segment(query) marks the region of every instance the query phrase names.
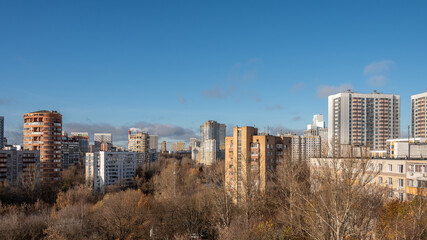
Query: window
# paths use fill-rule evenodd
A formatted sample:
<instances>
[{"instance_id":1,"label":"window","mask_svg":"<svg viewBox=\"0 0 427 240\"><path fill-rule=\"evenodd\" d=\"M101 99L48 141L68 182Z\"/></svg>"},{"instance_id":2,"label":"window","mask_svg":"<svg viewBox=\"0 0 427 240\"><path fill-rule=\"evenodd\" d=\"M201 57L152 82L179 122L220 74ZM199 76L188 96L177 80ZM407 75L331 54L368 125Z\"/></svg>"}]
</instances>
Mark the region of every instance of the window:
<instances>
[{"instance_id":1,"label":"window","mask_svg":"<svg viewBox=\"0 0 427 240\"><path fill-rule=\"evenodd\" d=\"M404 180L403 179L399 179L398 181L399 185L399 187L403 187L404 185Z\"/></svg>"},{"instance_id":2,"label":"window","mask_svg":"<svg viewBox=\"0 0 427 240\"><path fill-rule=\"evenodd\" d=\"M388 185L393 185L393 181L391 177L389 177L388 180Z\"/></svg>"},{"instance_id":3,"label":"window","mask_svg":"<svg viewBox=\"0 0 427 240\"><path fill-rule=\"evenodd\" d=\"M378 167L380 172L381 170L382 172L383 165L381 164L380 163Z\"/></svg>"},{"instance_id":4,"label":"window","mask_svg":"<svg viewBox=\"0 0 427 240\"><path fill-rule=\"evenodd\" d=\"M414 185L413 180L407 180L407 186L413 187Z\"/></svg>"},{"instance_id":5,"label":"window","mask_svg":"<svg viewBox=\"0 0 427 240\"><path fill-rule=\"evenodd\" d=\"M382 177L378 177L378 183L381 184L383 183L383 181Z\"/></svg>"},{"instance_id":6,"label":"window","mask_svg":"<svg viewBox=\"0 0 427 240\"><path fill-rule=\"evenodd\" d=\"M404 194L403 193L399 193L399 200L402 201L404 200Z\"/></svg>"},{"instance_id":7,"label":"window","mask_svg":"<svg viewBox=\"0 0 427 240\"><path fill-rule=\"evenodd\" d=\"M403 173L403 165L398 165L398 169L399 173Z\"/></svg>"},{"instance_id":8,"label":"window","mask_svg":"<svg viewBox=\"0 0 427 240\"><path fill-rule=\"evenodd\" d=\"M392 192L393 191L389 192L389 198L393 198L394 197L394 193Z\"/></svg>"},{"instance_id":9,"label":"window","mask_svg":"<svg viewBox=\"0 0 427 240\"><path fill-rule=\"evenodd\" d=\"M391 172L392 172L392 164L388 164L388 171Z\"/></svg>"}]
</instances>

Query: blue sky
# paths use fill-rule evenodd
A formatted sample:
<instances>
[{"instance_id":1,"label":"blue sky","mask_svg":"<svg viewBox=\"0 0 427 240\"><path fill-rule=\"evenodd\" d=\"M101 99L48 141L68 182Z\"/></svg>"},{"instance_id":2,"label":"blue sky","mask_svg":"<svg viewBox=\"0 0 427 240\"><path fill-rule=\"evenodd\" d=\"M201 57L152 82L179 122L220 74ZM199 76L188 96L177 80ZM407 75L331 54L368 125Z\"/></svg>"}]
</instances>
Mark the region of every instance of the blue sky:
<instances>
[{"instance_id":1,"label":"blue sky","mask_svg":"<svg viewBox=\"0 0 427 240\"><path fill-rule=\"evenodd\" d=\"M402 113L402 129L405 133L410 120L410 96L426 90L427 62L427 1L178 1L2 1L0 5L0 114L5 116L7 137L14 142L22 141L22 117L24 113L42 109L57 110L63 115L64 131L112 131L117 141L125 141L127 127L143 127L169 141L184 140L198 135L199 124L212 119L228 125L254 125L260 128L302 130L311 120L313 114L327 114L327 95L350 88L358 92L371 92L376 89L382 92L401 95Z\"/></svg>"}]
</instances>

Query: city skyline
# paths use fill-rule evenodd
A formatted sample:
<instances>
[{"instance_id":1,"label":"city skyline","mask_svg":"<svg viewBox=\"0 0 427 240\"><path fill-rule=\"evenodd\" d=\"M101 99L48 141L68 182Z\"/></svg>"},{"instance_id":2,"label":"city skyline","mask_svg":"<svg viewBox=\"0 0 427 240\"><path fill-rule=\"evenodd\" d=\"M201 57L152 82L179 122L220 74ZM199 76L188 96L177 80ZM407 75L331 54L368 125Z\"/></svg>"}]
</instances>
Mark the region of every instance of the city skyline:
<instances>
[{"instance_id":1,"label":"city skyline","mask_svg":"<svg viewBox=\"0 0 427 240\"><path fill-rule=\"evenodd\" d=\"M337 2L333 8L314 2L310 4L271 2L262 5L218 2L201 4L196 2L176 3L131 3L127 5L110 3L39 3L2 3L0 18L5 37L0 40L2 53L0 57L2 87L7 90L0 96L0 115L5 117L5 135L11 143L22 144L23 113L46 109L59 111L63 116L64 131L111 132L120 145L125 145L128 128L137 127L158 135L160 141L176 142L199 136L199 124L208 120L214 120L226 124L228 129L238 126L254 126L260 129L286 129L303 131L314 114L322 114L327 118L327 95L344 91L349 88L359 93L370 93L374 90L388 94L401 95L401 136L407 135L407 126L411 124L411 95L422 93L426 87L423 83L427 74L424 44L427 40L424 30L427 17L424 13L426 2L414 2L410 5L402 3L361 2L349 4Z\"/></svg>"}]
</instances>

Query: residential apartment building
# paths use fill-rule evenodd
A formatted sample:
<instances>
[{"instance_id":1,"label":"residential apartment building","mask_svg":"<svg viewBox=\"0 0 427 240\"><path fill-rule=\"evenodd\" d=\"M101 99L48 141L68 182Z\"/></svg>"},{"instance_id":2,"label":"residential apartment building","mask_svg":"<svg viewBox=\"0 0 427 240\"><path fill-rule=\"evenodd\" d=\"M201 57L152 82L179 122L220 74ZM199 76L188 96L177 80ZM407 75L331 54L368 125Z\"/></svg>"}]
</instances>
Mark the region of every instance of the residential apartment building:
<instances>
[{"instance_id":1,"label":"residential apartment building","mask_svg":"<svg viewBox=\"0 0 427 240\"><path fill-rule=\"evenodd\" d=\"M207 165L211 165L217 161L217 159L224 159L225 155L225 147L226 127L225 123L224 125L212 120L208 120L204 124L200 126L200 149L199 147L200 156L199 163Z\"/></svg>"},{"instance_id":2,"label":"residential apartment building","mask_svg":"<svg viewBox=\"0 0 427 240\"><path fill-rule=\"evenodd\" d=\"M257 128L251 127L234 127L232 137L226 137L225 142L225 187L232 195L235 202L239 204L245 201L248 188L254 189L258 191L265 191L267 181L278 165L283 159L291 145L291 138L285 137L273 136L266 134L259 134Z\"/></svg>"},{"instance_id":3,"label":"residential apartment building","mask_svg":"<svg viewBox=\"0 0 427 240\"><path fill-rule=\"evenodd\" d=\"M62 115L56 111L51 111L43 110L24 114L24 125L23 129L24 139L23 143L25 151L40 151L40 178L42 184L59 184L61 180L62 168Z\"/></svg>"},{"instance_id":4,"label":"residential apartment building","mask_svg":"<svg viewBox=\"0 0 427 240\"><path fill-rule=\"evenodd\" d=\"M423 195L427 196L427 160L401 159L392 159L387 158L383 159L369 159L365 169L367 174L362 177L370 183L388 187L389 189L389 198L396 198L402 201L410 199L416 195ZM328 162L337 161L349 161L348 158L339 159L333 158L311 158L311 167L315 169L324 161ZM329 164L323 164L323 166L327 166Z\"/></svg>"},{"instance_id":5,"label":"residential apartment building","mask_svg":"<svg viewBox=\"0 0 427 240\"><path fill-rule=\"evenodd\" d=\"M39 181L39 172L40 160L39 151L25 151L14 149L9 150L0 150L0 182L7 182L13 185L19 184L27 182Z\"/></svg>"},{"instance_id":6,"label":"residential apartment building","mask_svg":"<svg viewBox=\"0 0 427 240\"><path fill-rule=\"evenodd\" d=\"M162 141L161 146L161 153L166 153L167 151L167 145L166 141Z\"/></svg>"},{"instance_id":7,"label":"residential apartment building","mask_svg":"<svg viewBox=\"0 0 427 240\"><path fill-rule=\"evenodd\" d=\"M189 150L192 151L192 149L196 148L200 143L197 138L190 138L189 146Z\"/></svg>"},{"instance_id":8,"label":"residential apartment building","mask_svg":"<svg viewBox=\"0 0 427 240\"><path fill-rule=\"evenodd\" d=\"M150 149L154 149L157 153L158 149L158 135L149 135Z\"/></svg>"},{"instance_id":9,"label":"residential apartment building","mask_svg":"<svg viewBox=\"0 0 427 240\"><path fill-rule=\"evenodd\" d=\"M128 149L131 153L132 152L144 153L144 158L143 162L149 162L150 158L150 136L147 132L143 132L141 129L137 128L130 128L128 132Z\"/></svg>"},{"instance_id":10,"label":"residential apartment building","mask_svg":"<svg viewBox=\"0 0 427 240\"><path fill-rule=\"evenodd\" d=\"M340 145L364 146L368 147L372 150L386 150L386 140L400 137L400 95L385 94L374 91L372 94L365 94L352 92L350 91L329 96L328 101L328 130L329 156L333 156L338 157L340 152Z\"/></svg>"},{"instance_id":11,"label":"residential apartment building","mask_svg":"<svg viewBox=\"0 0 427 240\"><path fill-rule=\"evenodd\" d=\"M307 125L307 130L304 131L304 135L305 137L310 136L319 136L320 138L320 156L325 158L328 154L328 146L329 148L328 139L328 128L325 128L325 124L324 119L322 114L318 114L313 116L313 121L312 123ZM314 148L311 145L310 148ZM318 146L314 147L317 149ZM318 155L313 155L316 156ZM312 157L314 156L309 156Z\"/></svg>"},{"instance_id":12,"label":"residential apartment building","mask_svg":"<svg viewBox=\"0 0 427 240\"><path fill-rule=\"evenodd\" d=\"M77 138L73 137L69 137L67 133L63 131L62 138L62 169L64 170L69 168L69 167L78 165L80 161L80 152L79 141Z\"/></svg>"},{"instance_id":13,"label":"residential apartment building","mask_svg":"<svg viewBox=\"0 0 427 240\"><path fill-rule=\"evenodd\" d=\"M199 163L200 163L200 141L199 141L195 138L191 138L190 141L190 146L189 148L191 152L191 159Z\"/></svg>"},{"instance_id":14,"label":"residential apartment building","mask_svg":"<svg viewBox=\"0 0 427 240\"><path fill-rule=\"evenodd\" d=\"M4 145L5 145L4 140L4 117L2 116L0 116L0 150L3 149Z\"/></svg>"},{"instance_id":15,"label":"residential apartment building","mask_svg":"<svg viewBox=\"0 0 427 240\"><path fill-rule=\"evenodd\" d=\"M94 144L93 149L91 149L92 152L103 151L111 151L113 146L113 138L111 133L94 133Z\"/></svg>"},{"instance_id":16,"label":"residential apartment building","mask_svg":"<svg viewBox=\"0 0 427 240\"><path fill-rule=\"evenodd\" d=\"M387 139L387 146L386 157L390 158L399 159L427 159L427 138L403 138L399 139Z\"/></svg>"},{"instance_id":17,"label":"residential apartment building","mask_svg":"<svg viewBox=\"0 0 427 240\"><path fill-rule=\"evenodd\" d=\"M71 138L76 139L79 143L79 151L82 153L86 153L90 151L89 146L89 134L86 132L71 132Z\"/></svg>"},{"instance_id":18,"label":"residential apartment building","mask_svg":"<svg viewBox=\"0 0 427 240\"><path fill-rule=\"evenodd\" d=\"M412 128L412 137L419 138L427 138L427 90L426 92L418 94L411 96Z\"/></svg>"},{"instance_id":19,"label":"residential apartment building","mask_svg":"<svg viewBox=\"0 0 427 240\"><path fill-rule=\"evenodd\" d=\"M304 136L298 136L294 135L296 136L292 136L292 159L297 161L300 160L304 161L308 160L313 157L321 157L322 144L320 136L314 136L310 135Z\"/></svg>"},{"instance_id":20,"label":"residential apartment building","mask_svg":"<svg viewBox=\"0 0 427 240\"><path fill-rule=\"evenodd\" d=\"M181 152L185 151L185 143L183 142L175 142L171 144L171 152Z\"/></svg>"},{"instance_id":21,"label":"residential apartment building","mask_svg":"<svg viewBox=\"0 0 427 240\"><path fill-rule=\"evenodd\" d=\"M86 180L89 185L92 186L95 191L105 191L105 187L115 184L118 184L122 186L129 186L136 174L137 158L138 153L134 152L111 152L99 151L101 152L86 153L86 162L85 166Z\"/></svg>"},{"instance_id":22,"label":"residential apartment building","mask_svg":"<svg viewBox=\"0 0 427 240\"><path fill-rule=\"evenodd\" d=\"M407 182L406 176L407 166L407 160L385 159L371 159L375 169L369 169L375 173L379 173L375 177L376 179L372 182L379 184L385 185L390 188L389 197L392 198L397 198L401 200L407 200L407 192L406 188Z\"/></svg>"},{"instance_id":23,"label":"residential apartment building","mask_svg":"<svg viewBox=\"0 0 427 240\"><path fill-rule=\"evenodd\" d=\"M409 199L412 199L414 196L419 195L426 196L427 198L427 160L422 160L418 159L420 160L408 160L407 163L408 168L407 175L407 194Z\"/></svg>"}]
</instances>

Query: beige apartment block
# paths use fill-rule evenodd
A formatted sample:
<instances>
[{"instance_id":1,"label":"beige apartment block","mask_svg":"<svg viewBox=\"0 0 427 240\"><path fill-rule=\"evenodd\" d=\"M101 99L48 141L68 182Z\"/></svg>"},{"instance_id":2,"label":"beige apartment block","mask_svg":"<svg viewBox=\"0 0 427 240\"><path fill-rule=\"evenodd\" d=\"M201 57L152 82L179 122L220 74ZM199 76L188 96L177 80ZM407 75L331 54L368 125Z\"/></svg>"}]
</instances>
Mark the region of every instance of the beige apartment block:
<instances>
[{"instance_id":1,"label":"beige apartment block","mask_svg":"<svg viewBox=\"0 0 427 240\"><path fill-rule=\"evenodd\" d=\"M366 167L366 173L363 177L367 178L370 183L388 187L389 189L389 193L388 197L398 199L403 201L408 199L407 188L408 183L407 178L408 160L388 159L370 159L364 158L363 161L368 161ZM315 171L321 162L329 163L328 162L332 163L336 161L346 161L359 160L356 158L312 158L310 162L311 169ZM323 164L324 167L330 164Z\"/></svg>"},{"instance_id":2,"label":"beige apartment block","mask_svg":"<svg viewBox=\"0 0 427 240\"><path fill-rule=\"evenodd\" d=\"M407 165L408 169L406 174L407 176L407 194L409 199L410 199L414 196L418 195L427 196L427 160L425 159L423 160L407 160Z\"/></svg>"},{"instance_id":3,"label":"beige apartment block","mask_svg":"<svg viewBox=\"0 0 427 240\"><path fill-rule=\"evenodd\" d=\"M225 142L225 187L232 195L235 203L240 204L245 201L249 192L260 191L265 191L267 182L270 176L286 155L291 155L286 152L290 149L291 143L291 138L287 137L279 137L266 134L259 134L257 128L251 127L234 127L232 137L226 137Z\"/></svg>"},{"instance_id":4,"label":"beige apartment block","mask_svg":"<svg viewBox=\"0 0 427 240\"><path fill-rule=\"evenodd\" d=\"M148 162L150 158L150 136L147 132L143 132L141 129L137 128L130 128L128 132L128 150L131 152L144 153L142 162Z\"/></svg>"},{"instance_id":5,"label":"beige apartment block","mask_svg":"<svg viewBox=\"0 0 427 240\"><path fill-rule=\"evenodd\" d=\"M171 151L174 152L178 152L185 151L185 143L183 142L175 142L171 144Z\"/></svg>"}]
</instances>

